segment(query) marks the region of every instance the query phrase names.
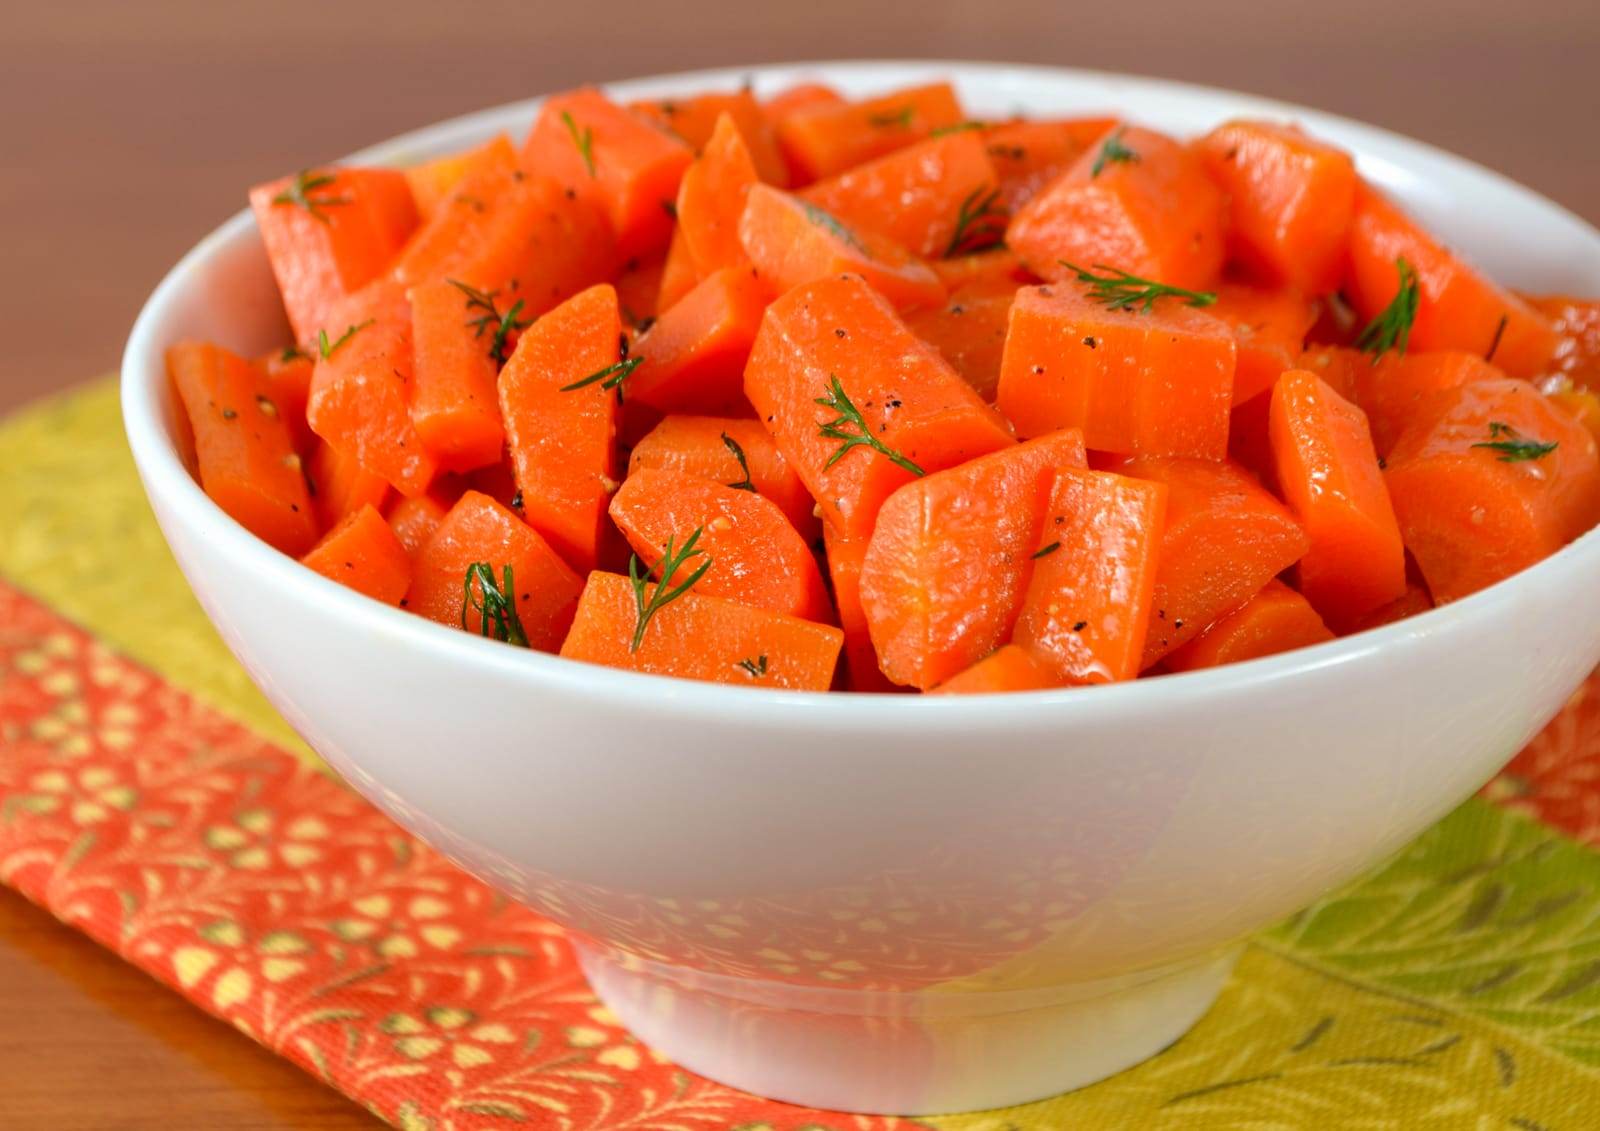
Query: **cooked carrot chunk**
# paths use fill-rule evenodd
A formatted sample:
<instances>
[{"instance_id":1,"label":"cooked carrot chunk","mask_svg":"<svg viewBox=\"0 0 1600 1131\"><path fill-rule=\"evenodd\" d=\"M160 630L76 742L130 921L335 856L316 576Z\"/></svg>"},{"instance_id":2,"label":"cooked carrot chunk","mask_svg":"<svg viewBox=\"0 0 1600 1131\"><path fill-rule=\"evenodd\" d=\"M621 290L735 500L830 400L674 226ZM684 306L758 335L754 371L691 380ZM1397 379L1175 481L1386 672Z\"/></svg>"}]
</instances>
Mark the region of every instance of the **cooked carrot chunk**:
<instances>
[{"instance_id":1,"label":"cooked carrot chunk","mask_svg":"<svg viewBox=\"0 0 1600 1131\"><path fill-rule=\"evenodd\" d=\"M823 691L830 687L843 635L839 629L723 598L686 593L657 608L639 634L640 610L630 578L595 570L584 587L573 625L559 653L564 657L629 670L752 687ZM645 582L646 593L654 594L656 581Z\"/></svg>"},{"instance_id":2,"label":"cooked carrot chunk","mask_svg":"<svg viewBox=\"0 0 1600 1131\"><path fill-rule=\"evenodd\" d=\"M999 179L1000 203L1007 213L1014 212L1073 165L1088 148L1116 126L1116 120L1109 118L1078 118L1075 119L1009 122L983 130L982 137Z\"/></svg>"},{"instance_id":3,"label":"cooked carrot chunk","mask_svg":"<svg viewBox=\"0 0 1600 1131\"><path fill-rule=\"evenodd\" d=\"M683 98L635 101L628 104L628 109L679 137L698 154L710 146L720 119L726 116L737 131L761 181L783 187L788 181L787 165L777 142L776 131L764 108L748 90L728 93L710 92Z\"/></svg>"},{"instance_id":4,"label":"cooked carrot chunk","mask_svg":"<svg viewBox=\"0 0 1600 1131\"><path fill-rule=\"evenodd\" d=\"M619 256L626 257L661 251L668 242L671 224L670 209L676 197L679 181L694 154L684 142L608 99L598 90L587 87L546 99L521 152L526 167L553 179L582 198L597 202L609 217Z\"/></svg>"},{"instance_id":5,"label":"cooked carrot chunk","mask_svg":"<svg viewBox=\"0 0 1600 1131\"><path fill-rule=\"evenodd\" d=\"M1235 463L1184 459L1136 459L1122 462L1115 468L1124 474L1164 484L1169 488L1155 587L1154 607L1140 667L1147 668L1225 615L1238 609L1277 575L1300 559L1310 546L1309 539L1288 510Z\"/></svg>"},{"instance_id":6,"label":"cooked carrot chunk","mask_svg":"<svg viewBox=\"0 0 1600 1131\"><path fill-rule=\"evenodd\" d=\"M292 448L303 455L307 454L316 440L305 417L314 367L310 355L292 346L285 350L275 351L257 362L262 376L264 394L269 398L288 429Z\"/></svg>"},{"instance_id":7,"label":"cooked carrot chunk","mask_svg":"<svg viewBox=\"0 0 1600 1131\"><path fill-rule=\"evenodd\" d=\"M1229 196L1229 250L1267 283L1286 284L1312 295L1333 291L1339 283L1357 180L1352 159L1343 151L1310 138L1296 126L1237 119L1217 127L1196 144L1208 172Z\"/></svg>"},{"instance_id":8,"label":"cooked carrot chunk","mask_svg":"<svg viewBox=\"0 0 1600 1131\"><path fill-rule=\"evenodd\" d=\"M930 267L886 238L854 229L822 208L779 190L757 184L750 189L739 227L741 243L759 273L774 293L781 293L813 280L852 272L860 275L901 310L941 302L945 290Z\"/></svg>"},{"instance_id":9,"label":"cooked carrot chunk","mask_svg":"<svg viewBox=\"0 0 1600 1131\"><path fill-rule=\"evenodd\" d=\"M1278 580L1272 580L1241 608L1215 622L1196 638L1167 656L1164 667L1175 672L1195 670L1259 658L1331 640L1335 637L1306 598Z\"/></svg>"},{"instance_id":10,"label":"cooked carrot chunk","mask_svg":"<svg viewBox=\"0 0 1600 1131\"><path fill-rule=\"evenodd\" d=\"M882 504L859 576L861 600L882 671L893 681L926 690L958 674L1005 642L1015 624L1058 469L1086 466L1082 435L1071 429L1012 446L903 485Z\"/></svg>"},{"instance_id":11,"label":"cooked carrot chunk","mask_svg":"<svg viewBox=\"0 0 1600 1131\"><path fill-rule=\"evenodd\" d=\"M183 341L167 350L166 366L192 431L200 481L207 495L240 524L276 548L291 555L302 555L316 539L317 530L299 456L294 452L284 420L265 392L257 369L249 361L214 345Z\"/></svg>"},{"instance_id":12,"label":"cooked carrot chunk","mask_svg":"<svg viewBox=\"0 0 1600 1131\"><path fill-rule=\"evenodd\" d=\"M1003 247L931 261L929 265L954 299L984 295L1003 295L1008 298L1023 284L1038 281L1021 264L1015 253Z\"/></svg>"},{"instance_id":13,"label":"cooked carrot chunk","mask_svg":"<svg viewBox=\"0 0 1600 1131\"><path fill-rule=\"evenodd\" d=\"M656 300L656 315L672 308L701 281L700 272L692 254L682 225L675 225L662 268Z\"/></svg>"},{"instance_id":14,"label":"cooked carrot chunk","mask_svg":"<svg viewBox=\"0 0 1600 1131\"><path fill-rule=\"evenodd\" d=\"M349 515L367 505L382 509L391 492L390 484L382 477L363 468L353 456L342 454L325 441L317 440L304 470L319 531L326 532L341 522Z\"/></svg>"},{"instance_id":15,"label":"cooked carrot chunk","mask_svg":"<svg viewBox=\"0 0 1600 1131\"><path fill-rule=\"evenodd\" d=\"M665 255L659 255L643 259L633 258L621 269L613 284L616 291L625 328L634 333L651 323L659 312L658 299L665 267Z\"/></svg>"},{"instance_id":16,"label":"cooked carrot chunk","mask_svg":"<svg viewBox=\"0 0 1600 1131\"><path fill-rule=\"evenodd\" d=\"M455 282L441 280L420 284L409 291L412 319L415 386L410 411L418 435L444 468L464 472L499 460L505 443L496 392L497 369L515 345L514 330L520 326L514 305L502 309L495 296Z\"/></svg>"},{"instance_id":17,"label":"cooked carrot chunk","mask_svg":"<svg viewBox=\"0 0 1600 1131\"><path fill-rule=\"evenodd\" d=\"M1389 352L1372 361L1364 357L1353 367L1354 381L1353 393L1345 396L1360 406L1368 417L1376 450L1380 456L1387 456L1400 435L1435 393L1473 382L1504 379L1505 374L1476 354L1447 350L1398 354Z\"/></svg>"},{"instance_id":18,"label":"cooked carrot chunk","mask_svg":"<svg viewBox=\"0 0 1600 1131\"><path fill-rule=\"evenodd\" d=\"M1600 464L1595 439L1583 426L1525 382L1507 379L1469 383L1436 394L1393 446L1385 476L1406 548L1414 557L1434 600L1441 604L1465 597L1552 554L1600 519Z\"/></svg>"},{"instance_id":19,"label":"cooked carrot chunk","mask_svg":"<svg viewBox=\"0 0 1600 1131\"><path fill-rule=\"evenodd\" d=\"M1007 644L930 691L929 694L976 694L1050 689L1062 685L1032 651L1016 644Z\"/></svg>"},{"instance_id":20,"label":"cooked carrot chunk","mask_svg":"<svg viewBox=\"0 0 1600 1131\"><path fill-rule=\"evenodd\" d=\"M328 578L384 603L395 605L405 596L411 580L411 561L406 550L390 526L371 504L365 504L326 534L301 560L308 567Z\"/></svg>"},{"instance_id":21,"label":"cooked carrot chunk","mask_svg":"<svg viewBox=\"0 0 1600 1131\"><path fill-rule=\"evenodd\" d=\"M670 308L665 309L631 349L639 364L625 384L627 398L663 412L728 412L744 405L742 388L744 367L759 328L768 297L765 289L749 267L716 270Z\"/></svg>"},{"instance_id":22,"label":"cooked carrot chunk","mask_svg":"<svg viewBox=\"0 0 1600 1131\"><path fill-rule=\"evenodd\" d=\"M427 222L449 198L456 187L466 176L483 166L512 168L516 163L516 151L508 135L501 134L475 149L438 158L407 168L404 172L421 220Z\"/></svg>"},{"instance_id":23,"label":"cooked carrot chunk","mask_svg":"<svg viewBox=\"0 0 1600 1131\"><path fill-rule=\"evenodd\" d=\"M1380 627L1429 611L1434 607L1433 601L1425 585L1414 579L1408 581L1406 591L1398 598L1361 617L1343 629L1343 635Z\"/></svg>"},{"instance_id":24,"label":"cooked carrot chunk","mask_svg":"<svg viewBox=\"0 0 1600 1131\"><path fill-rule=\"evenodd\" d=\"M1551 363L1553 369L1581 385L1600 390L1600 299L1585 299L1568 296L1552 295L1543 297L1523 296L1526 302L1549 321L1557 336L1557 343Z\"/></svg>"},{"instance_id":25,"label":"cooked carrot chunk","mask_svg":"<svg viewBox=\"0 0 1600 1131\"><path fill-rule=\"evenodd\" d=\"M843 633L844 662L841 685L854 692L892 692L905 690L890 681L881 670L860 595L860 576L869 541L870 531L848 538L838 534L830 524L823 523L823 538L834 603Z\"/></svg>"},{"instance_id":26,"label":"cooked carrot chunk","mask_svg":"<svg viewBox=\"0 0 1600 1131\"><path fill-rule=\"evenodd\" d=\"M828 177L926 138L933 130L958 124L964 115L948 82L907 89L856 102L832 103L819 99L801 107L791 107L777 121L778 138L783 152L802 183Z\"/></svg>"},{"instance_id":27,"label":"cooked carrot chunk","mask_svg":"<svg viewBox=\"0 0 1600 1131\"><path fill-rule=\"evenodd\" d=\"M1014 642L1033 651L1047 670L1065 683L1082 684L1131 679L1139 673L1150 619L1163 538L1162 530L1168 488L1160 482L1147 482L1111 473L1067 468L1057 472L1032 565L1032 573L1016 624Z\"/></svg>"},{"instance_id":28,"label":"cooked carrot chunk","mask_svg":"<svg viewBox=\"0 0 1600 1131\"><path fill-rule=\"evenodd\" d=\"M1297 563L1298 587L1317 612L1331 623L1342 626L1403 594L1406 586L1404 548L1364 413L1307 369L1284 372L1272 390L1269 427L1278 488L1310 540L1310 547Z\"/></svg>"},{"instance_id":29,"label":"cooked carrot chunk","mask_svg":"<svg viewBox=\"0 0 1600 1131\"><path fill-rule=\"evenodd\" d=\"M868 533L883 499L911 478L946 468L1013 443L1007 426L938 355L905 327L884 299L856 275L822 279L791 290L768 308L745 371L745 392L779 448L819 504L823 514L847 538Z\"/></svg>"},{"instance_id":30,"label":"cooked carrot chunk","mask_svg":"<svg viewBox=\"0 0 1600 1131\"><path fill-rule=\"evenodd\" d=\"M1217 288L1217 301L1206 308L1206 313L1226 323L1233 331L1237 351L1231 403L1236 406L1271 389L1284 370L1295 367L1295 360L1303 350L1306 334L1316 319L1316 308L1297 291L1290 289L1270 289L1237 284L1223 284Z\"/></svg>"},{"instance_id":31,"label":"cooked carrot chunk","mask_svg":"<svg viewBox=\"0 0 1600 1131\"><path fill-rule=\"evenodd\" d=\"M499 378L500 406L506 429L515 481L522 497L523 517L580 572L593 568L599 552L609 497L616 484L617 396L607 383L628 376L620 367L621 319L615 291L604 283L582 292L539 319L525 332Z\"/></svg>"},{"instance_id":32,"label":"cooked carrot chunk","mask_svg":"<svg viewBox=\"0 0 1600 1131\"><path fill-rule=\"evenodd\" d=\"M427 494L413 497L399 497L389 509L386 517L389 525L408 555L415 556L439 527L453 502L431 489Z\"/></svg>"},{"instance_id":33,"label":"cooked carrot chunk","mask_svg":"<svg viewBox=\"0 0 1600 1131\"><path fill-rule=\"evenodd\" d=\"M540 536L505 507L477 491L468 491L459 499L414 560L413 579L404 601L405 607L430 619L482 635L486 600L480 576L469 586L468 570L478 563L485 563L493 584L502 587L508 568L515 592L503 594L513 606L528 646L539 651L556 651L571 623L583 581Z\"/></svg>"},{"instance_id":34,"label":"cooked carrot chunk","mask_svg":"<svg viewBox=\"0 0 1600 1131\"><path fill-rule=\"evenodd\" d=\"M1019 289L1013 303L998 387L997 405L1024 437L1068 427L1081 428L1089 448L1111 452L1222 458L1227 448L1229 411L1236 352L1233 335L1224 323L1167 298L1149 312L1107 309L1071 283Z\"/></svg>"},{"instance_id":35,"label":"cooked carrot chunk","mask_svg":"<svg viewBox=\"0 0 1600 1131\"><path fill-rule=\"evenodd\" d=\"M1215 283L1223 262L1224 199L1193 153L1178 142L1149 130L1119 126L1091 145L1066 172L1041 190L1011 218L1005 241L1038 276L1056 281L1073 276L1063 261L1085 267L1104 265L1167 284L1197 290Z\"/></svg>"},{"instance_id":36,"label":"cooked carrot chunk","mask_svg":"<svg viewBox=\"0 0 1600 1131\"><path fill-rule=\"evenodd\" d=\"M750 187L759 181L752 157L731 117L723 115L703 149L685 173L679 187L676 208L679 231L701 279L719 269L745 266L750 261L739 241L738 227Z\"/></svg>"},{"instance_id":37,"label":"cooked carrot chunk","mask_svg":"<svg viewBox=\"0 0 1600 1131\"><path fill-rule=\"evenodd\" d=\"M906 315L906 324L920 338L937 349L941 355L986 402L993 403L996 397L1015 287L1014 282L1011 289L994 293L958 294L943 305L912 311Z\"/></svg>"},{"instance_id":38,"label":"cooked carrot chunk","mask_svg":"<svg viewBox=\"0 0 1600 1131\"><path fill-rule=\"evenodd\" d=\"M774 127L784 118L795 112L811 107L824 105L835 106L843 104L846 100L836 89L823 83L807 82L792 85L771 96L762 103L763 114Z\"/></svg>"}]
</instances>

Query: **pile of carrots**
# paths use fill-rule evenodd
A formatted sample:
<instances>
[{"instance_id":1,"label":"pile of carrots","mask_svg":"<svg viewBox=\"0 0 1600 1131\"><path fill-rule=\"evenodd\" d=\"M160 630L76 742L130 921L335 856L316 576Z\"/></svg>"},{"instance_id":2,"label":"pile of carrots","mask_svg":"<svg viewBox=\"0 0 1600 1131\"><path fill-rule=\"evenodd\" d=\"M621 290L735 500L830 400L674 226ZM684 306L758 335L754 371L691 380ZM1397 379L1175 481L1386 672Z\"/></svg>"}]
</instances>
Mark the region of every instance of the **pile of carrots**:
<instances>
[{"instance_id":1,"label":"pile of carrots","mask_svg":"<svg viewBox=\"0 0 1600 1131\"><path fill-rule=\"evenodd\" d=\"M748 90L621 104L590 88L546 99L529 134L407 169L315 167L249 193L296 344L263 359L192 341L171 348L168 367L191 428L189 457L205 490L228 514L276 548L363 594L468 632L619 668L758 687L963 693L1090 684L1246 660L1388 623L1478 591L1556 551L1600 519L1600 300L1514 295L1465 262L1359 176L1349 155L1286 124L1235 120L1187 143L1112 117L989 122L970 118L947 83L853 101L814 83L759 99Z\"/></svg>"}]
</instances>

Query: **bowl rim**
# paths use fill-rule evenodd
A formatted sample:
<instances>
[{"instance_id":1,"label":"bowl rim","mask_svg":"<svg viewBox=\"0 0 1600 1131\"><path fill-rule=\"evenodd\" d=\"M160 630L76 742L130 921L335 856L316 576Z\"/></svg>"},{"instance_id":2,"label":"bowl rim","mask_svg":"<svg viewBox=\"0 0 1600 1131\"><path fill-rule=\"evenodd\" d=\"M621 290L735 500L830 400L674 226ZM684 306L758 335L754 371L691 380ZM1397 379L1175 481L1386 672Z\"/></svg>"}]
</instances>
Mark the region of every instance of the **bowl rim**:
<instances>
[{"instance_id":1,"label":"bowl rim","mask_svg":"<svg viewBox=\"0 0 1600 1131\"><path fill-rule=\"evenodd\" d=\"M1120 712L1204 702L1223 689L1250 693L1321 670L1346 667L1380 651L1417 646L1433 636L1463 637L1494 608L1530 588L1577 582L1600 569L1600 526L1540 562L1466 598L1401 621L1288 652L1218 667L1106 684L967 696L801 691L722 684L620 669L531 650L511 648L375 601L318 574L257 538L213 503L183 464L163 417L165 317L185 296L199 267L255 232L254 216L245 207L204 236L171 267L141 306L121 359L120 398L127 439L146 492L169 507L190 529L202 530L222 555L327 617L363 634L369 645L432 649L444 659L590 700L592 706L660 710L693 717L735 710L786 722L802 711L809 729L902 729L913 711L954 727L992 725L1014 712ZM1093 69L933 59L803 61L673 72L598 84L617 94L638 97L680 83L714 84L752 80L761 85L816 79L872 78L890 70L889 82L1003 75L1022 83L1055 78L1101 83L1171 98L1195 95L1232 102L1240 115L1267 115L1318 124L1330 123L1379 147L1493 183L1580 230L1600 253L1600 230L1553 201L1493 170L1442 149L1366 123L1300 105L1212 86ZM534 115L545 94L451 117L368 146L332 163L392 163L407 150L430 147L511 116ZM1388 156L1356 150L1357 162L1388 163Z\"/></svg>"}]
</instances>

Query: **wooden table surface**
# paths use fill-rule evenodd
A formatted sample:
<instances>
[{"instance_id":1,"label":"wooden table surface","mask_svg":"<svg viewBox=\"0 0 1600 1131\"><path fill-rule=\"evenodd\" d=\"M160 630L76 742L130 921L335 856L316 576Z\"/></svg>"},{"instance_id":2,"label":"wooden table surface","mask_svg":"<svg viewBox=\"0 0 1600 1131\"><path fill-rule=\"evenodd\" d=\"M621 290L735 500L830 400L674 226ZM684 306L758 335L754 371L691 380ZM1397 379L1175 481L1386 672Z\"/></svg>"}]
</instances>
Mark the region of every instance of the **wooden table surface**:
<instances>
[{"instance_id":1,"label":"wooden table surface","mask_svg":"<svg viewBox=\"0 0 1600 1131\"><path fill-rule=\"evenodd\" d=\"M830 57L947 57L1050 63L1171 76L1320 106L1429 140L1506 172L1587 217L1600 222L1600 153L1592 138L1600 97L1600 7L1591 0L1530 0L1510 8L1490 0L1424 5L1375 0L1265 5L1256 0L1160 0L1114 5L1027 0L758 3L751 0L682 0L668 5L478 1L468 7L396 0L217 4L212 0L89 0L72 5L11 5L0 20L0 140L0 342L0 409L114 368L127 328L149 288L187 246L242 204L245 186L436 119L578 82L705 66ZM8 893L0 893L0 1127L13 1131L125 1128L341 1128L374 1126L369 1116Z\"/></svg>"}]
</instances>

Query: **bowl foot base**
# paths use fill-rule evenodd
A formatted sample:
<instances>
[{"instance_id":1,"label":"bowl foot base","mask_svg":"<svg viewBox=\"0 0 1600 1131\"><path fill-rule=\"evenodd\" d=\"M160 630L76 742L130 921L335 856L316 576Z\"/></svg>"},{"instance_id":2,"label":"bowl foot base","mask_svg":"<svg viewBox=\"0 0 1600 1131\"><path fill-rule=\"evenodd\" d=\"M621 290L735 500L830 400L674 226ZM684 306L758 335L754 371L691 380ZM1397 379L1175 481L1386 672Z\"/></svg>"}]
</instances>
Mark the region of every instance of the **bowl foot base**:
<instances>
[{"instance_id":1,"label":"bowl foot base","mask_svg":"<svg viewBox=\"0 0 1600 1131\"><path fill-rule=\"evenodd\" d=\"M1234 949L1144 977L1030 993L1019 1008L1019 994L930 991L892 993L814 990L777 983L720 977L624 958L591 944L579 944L579 958L595 992L639 1038L691 1071L748 1092L810 1107L887 1115L923 1115L1002 1107L1037 1100L1096 1082L1160 1052L1194 1024L1219 994L1238 954Z\"/></svg>"}]
</instances>

